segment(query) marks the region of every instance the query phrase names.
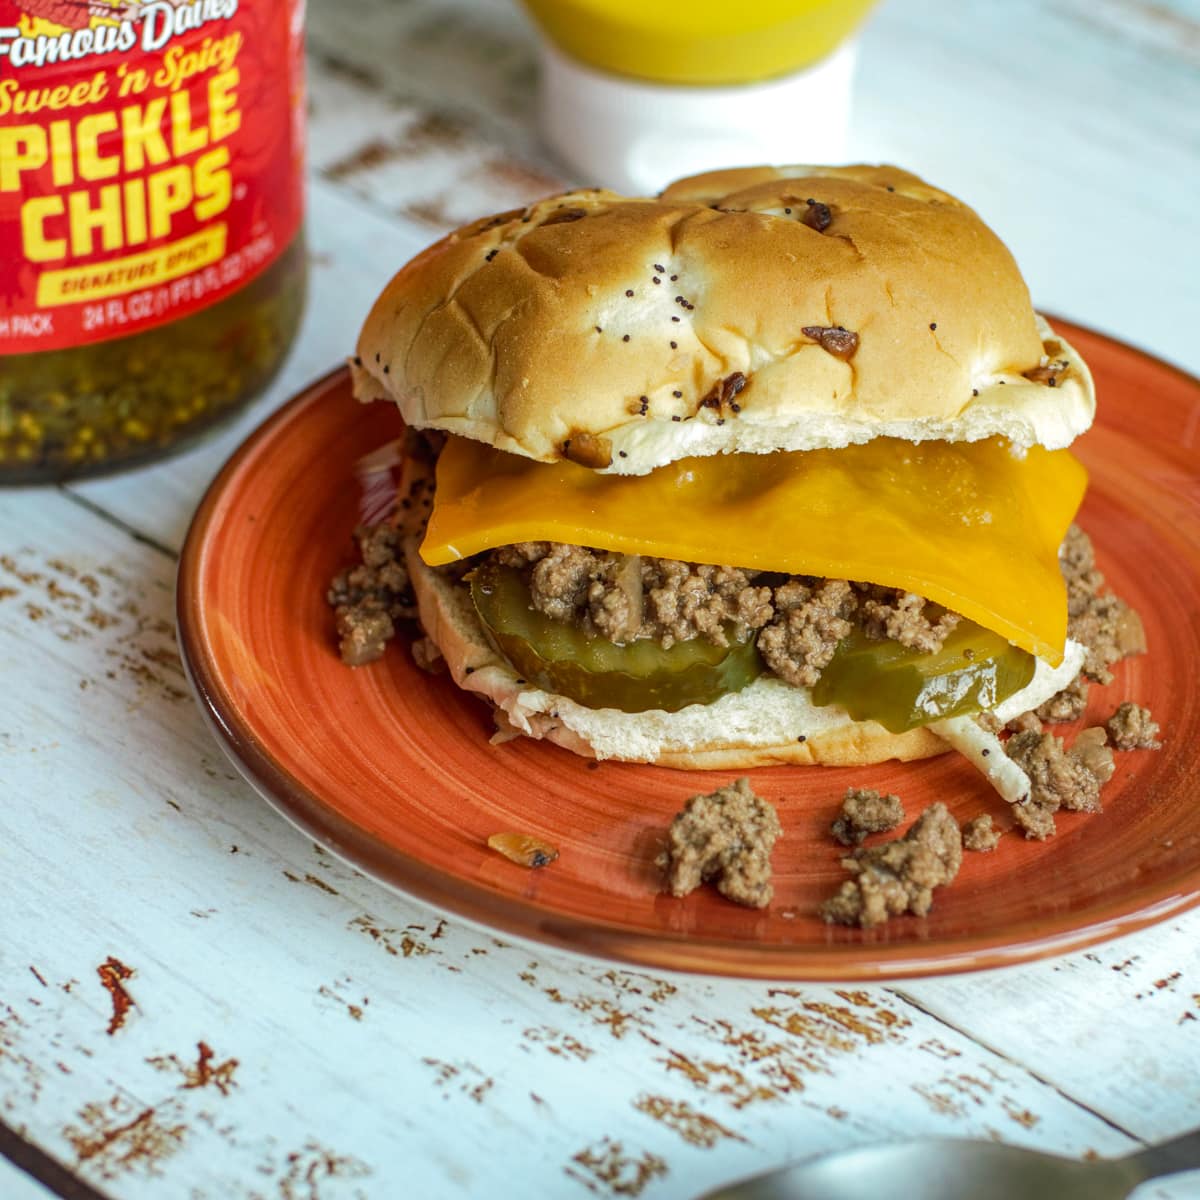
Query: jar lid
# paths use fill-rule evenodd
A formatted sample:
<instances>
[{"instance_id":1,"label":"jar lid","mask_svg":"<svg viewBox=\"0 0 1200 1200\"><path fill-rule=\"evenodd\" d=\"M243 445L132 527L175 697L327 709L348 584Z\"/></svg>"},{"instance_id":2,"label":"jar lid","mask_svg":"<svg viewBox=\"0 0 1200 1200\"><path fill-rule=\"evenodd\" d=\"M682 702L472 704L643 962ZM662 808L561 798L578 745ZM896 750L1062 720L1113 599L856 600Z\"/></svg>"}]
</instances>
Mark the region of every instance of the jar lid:
<instances>
[{"instance_id":1,"label":"jar lid","mask_svg":"<svg viewBox=\"0 0 1200 1200\"><path fill-rule=\"evenodd\" d=\"M835 163L845 159L857 45L853 38L825 59L801 71L760 83L730 86L684 86L653 83L601 72L573 60L543 37L541 44L540 126L546 142L583 184L594 184L632 195L655 194L677 177L715 168L767 163Z\"/></svg>"}]
</instances>

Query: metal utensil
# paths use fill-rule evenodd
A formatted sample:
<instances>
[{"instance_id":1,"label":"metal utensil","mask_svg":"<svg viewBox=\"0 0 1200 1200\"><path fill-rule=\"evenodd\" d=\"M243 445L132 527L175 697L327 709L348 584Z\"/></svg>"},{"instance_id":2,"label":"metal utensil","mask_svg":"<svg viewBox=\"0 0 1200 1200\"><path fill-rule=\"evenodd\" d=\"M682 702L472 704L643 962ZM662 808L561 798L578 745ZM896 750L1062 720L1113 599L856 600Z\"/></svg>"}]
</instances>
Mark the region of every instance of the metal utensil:
<instances>
[{"instance_id":1,"label":"metal utensil","mask_svg":"<svg viewBox=\"0 0 1200 1200\"><path fill-rule=\"evenodd\" d=\"M1119 1159L1080 1161L998 1143L956 1140L930 1140L872 1146L825 1155L708 1192L698 1200L875 1200L890 1195L920 1196L923 1200L1071 1200L1121 1200L1143 1181L1200 1168L1200 1129Z\"/></svg>"}]
</instances>

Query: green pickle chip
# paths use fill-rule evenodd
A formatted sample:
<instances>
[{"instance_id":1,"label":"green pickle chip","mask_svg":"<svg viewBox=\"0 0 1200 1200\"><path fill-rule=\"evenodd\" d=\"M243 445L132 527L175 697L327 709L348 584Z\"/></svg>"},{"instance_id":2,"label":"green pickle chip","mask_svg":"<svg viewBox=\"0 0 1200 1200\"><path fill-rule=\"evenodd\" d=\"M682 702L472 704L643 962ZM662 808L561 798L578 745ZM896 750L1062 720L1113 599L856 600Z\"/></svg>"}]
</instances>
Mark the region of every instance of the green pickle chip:
<instances>
[{"instance_id":1,"label":"green pickle chip","mask_svg":"<svg viewBox=\"0 0 1200 1200\"><path fill-rule=\"evenodd\" d=\"M533 610L527 588L518 571L490 563L476 570L470 579L473 602L494 646L528 682L593 708L614 708L629 712L655 710L676 711L689 705L712 703L725 694L743 689L762 673L763 665L752 639L739 642L731 636L728 647L719 647L699 637L665 648L650 638L619 645Z\"/></svg>"},{"instance_id":2,"label":"green pickle chip","mask_svg":"<svg viewBox=\"0 0 1200 1200\"><path fill-rule=\"evenodd\" d=\"M1029 684L1035 672L1035 656L1015 647L996 633L964 619L947 635L941 650L930 654L911 649L895 641L870 639L859 629L842 641L812 691L815 705L839 704L856 720L874 719L895 734L938 720L988 710Z\"/></svg>"},{"instance_id":3,"label":"green pickle chip","mask_svg":"<svg viewBox=\"0 0 1200 1200\"><path fill-rule=\"evenodd\" d=\"M664 648L654 639L641 639L620 645L540 613L532 607L528 589L518 570L487 563L470 576L472 599L493 645L528 682L591 707L637 712L657 709L673 712L692 704L707 704L746 687L765 670L753 639L738 642L731 634L729 647L718 647L699 637ZM891 640L870 639L859 629L842 641L811 693L817 706L838 704L857 720L875 720L895 734L941 719L988 710L1030 683L1037 660L996 633L964 619L948 634L940 651L923 653Z\"/></svg>"}]
</instances>

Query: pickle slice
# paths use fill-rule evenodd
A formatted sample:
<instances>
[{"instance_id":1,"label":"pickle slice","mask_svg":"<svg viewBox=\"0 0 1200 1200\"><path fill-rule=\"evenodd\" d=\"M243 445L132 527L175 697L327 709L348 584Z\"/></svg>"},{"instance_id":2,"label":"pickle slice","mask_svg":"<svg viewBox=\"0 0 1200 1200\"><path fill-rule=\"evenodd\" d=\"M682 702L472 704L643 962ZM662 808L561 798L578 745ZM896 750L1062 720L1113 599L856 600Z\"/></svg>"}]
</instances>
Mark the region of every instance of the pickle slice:
<instances>
[{"instance_id":1,"label":"pickle slice","mask_svg":"<svg viewBox=\"0 0 1200 1200\"><path fill-rule=\"evenodd\" d=\"M1033 678L1036 662L1034 656L1012 645L1000 635L964 619L948 635L940 652L923 654L894 641L871 639L858 629L841 642L813 689L813 700L816 705L838 704L857 720L874 719L895 734L935 721L990 709L1025 686Z\"/></svg>"},{"instance_id":2,"label":"pickle slice","mask_svg":"<svg viewBox=\"0 0 1200 1200\"><path fill-rule=\"evenodd\" d=\"M531 607L528 589L516 570L489 563L475 571L470 579L473 602L493 644L526 681L592 708L613 708L632 713L657 709L673 712L692 704L707 704L749 685L764 669L753 640L718 647L699 637L665 649L653 639L641 639L620 645L544 615Z\"/></svg>"}]
</instances>

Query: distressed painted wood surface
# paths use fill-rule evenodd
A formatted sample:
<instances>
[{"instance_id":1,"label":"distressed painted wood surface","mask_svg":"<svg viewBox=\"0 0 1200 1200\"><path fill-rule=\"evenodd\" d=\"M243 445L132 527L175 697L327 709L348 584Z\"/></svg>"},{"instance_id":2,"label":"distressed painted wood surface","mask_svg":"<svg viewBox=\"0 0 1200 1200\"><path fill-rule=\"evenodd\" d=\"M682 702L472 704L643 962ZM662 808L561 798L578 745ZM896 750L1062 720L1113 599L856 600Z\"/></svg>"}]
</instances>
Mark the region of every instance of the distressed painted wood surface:
<instances>
[{"instance_id":1,"label":"distressed painted wood surface","mask_svg":"<svg viewBox=\"0 0 1200 1200\"><path fill-rule=\"evenodd\" d=\"M317 0L312 5L312 299L299 344L282 378L254 409L198 450L134 475L65 489L0 493L0 1122L105 1196L120 1200L160 1197L308 1200L417 1196L687 1197L723 1181L837 1145L922 1135L999 1138L1072 1155L1115 1154L1200 1124L1200 913L1074 957L989 975L871 988L786 987L652 976L512 946L380 888L332 859L273 815L226 763L188 695L174 645L171 598L176 554L199 494L229 451L278 402L347 352L367 305L395 266L452 222L524 201L564 181L531 136L532 54L529 29L501 0ZM1200 123L1200 10L1194 2L1051 0L941 5L895 1L884 4L864 37L854 154L906 162L971 199L1014 247L1040 304L1200 370L1194 267L1200 260L1200 225L1193 216ZM48 1189L0 1157L0 1198L43 1200ZM1152 1195L1200 1196L1200 1177L1150 1189Z\"/></svg>"}]
</instances>

